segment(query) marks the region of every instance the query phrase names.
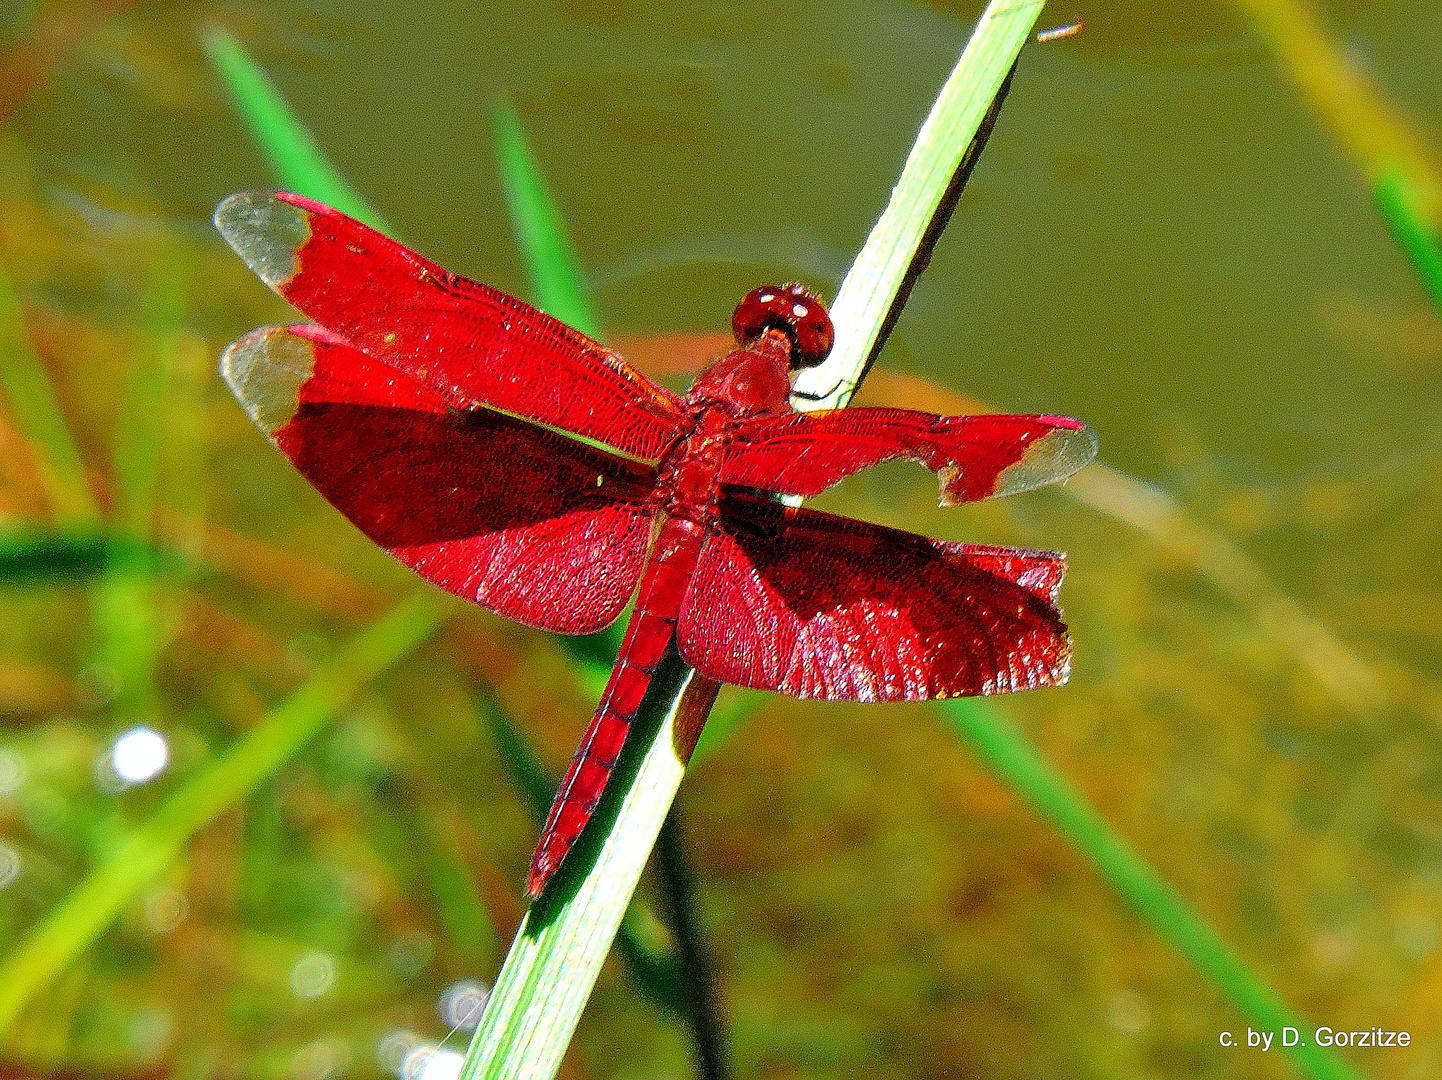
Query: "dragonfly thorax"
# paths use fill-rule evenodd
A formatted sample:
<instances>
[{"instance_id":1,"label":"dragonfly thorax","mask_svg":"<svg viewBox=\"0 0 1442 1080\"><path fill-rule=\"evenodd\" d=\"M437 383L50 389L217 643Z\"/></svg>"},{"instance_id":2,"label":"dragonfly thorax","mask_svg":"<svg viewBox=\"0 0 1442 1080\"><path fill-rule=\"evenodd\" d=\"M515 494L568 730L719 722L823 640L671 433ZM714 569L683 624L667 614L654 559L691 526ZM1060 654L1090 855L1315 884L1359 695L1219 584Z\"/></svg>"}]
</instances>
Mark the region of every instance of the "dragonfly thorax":
<instances>
[{"instance_id":1,"label":"dragonfly thorax","mask_svg":"<svg viewBox=\"0 0 1442 1080\"><path fill-rule=\"evenodd\" d=\"M724 355L713 362L698 378L689 391L686 400L688 408L697 411L718 407L734 418L785 414L791 411L789 368L790 341L781 330L770 329L749 346Z\"/></svg>"},{"instance_id":2,"label":"dragonfly thorax","mask_svg":"<svg viewBox=\"0 0 1442 1080\"><path fill-rule=\"evenodd\" d=\"M782 415L790 412L790 372L820 363L829 352L834 338L832 323L819 296L797 283L780 286L768 285L754 289L741 300L732 316L733 332L741 347L713 362L694 383L686 399L692 414L705 407L721 406L734 418Z\"/></svg>"},{"instance_id":3,"label":"dragonfly thorax","mask_svg":"<svg viewBox=\"0 0 1442 1080\"><path fill-rule=\"evenodd\" d=\"M702 524L713 518L720 491L719 475L731 424L730 411L722 403L702 403L694 405L685 433L671 445L659 463L655 503L669 515Z\"/></svg>"}]
</instances>

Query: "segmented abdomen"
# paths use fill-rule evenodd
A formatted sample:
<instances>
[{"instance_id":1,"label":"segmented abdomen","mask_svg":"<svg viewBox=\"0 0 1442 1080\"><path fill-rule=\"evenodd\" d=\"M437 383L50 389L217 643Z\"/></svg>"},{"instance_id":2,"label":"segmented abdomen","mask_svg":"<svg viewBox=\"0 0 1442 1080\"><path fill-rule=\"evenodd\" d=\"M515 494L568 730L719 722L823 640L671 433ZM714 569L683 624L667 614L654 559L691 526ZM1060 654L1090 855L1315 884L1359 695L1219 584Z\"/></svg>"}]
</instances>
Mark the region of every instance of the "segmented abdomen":
<instances>
[{"instance_id":1,"label":"segmented abdomen","mask_svg":"<svg viewBox=\"0 0 1442 1080\"><path fill-rule=\"evenodd\" d=\"M661 528L642 580L637 602L604 694L551 805L531 866L526 894L533 898L539 895L560 865L594 813L658 665L675 636L675 626L680 606L698 559L704 537L703 527L679 518L668 518Z\"/></svg>"}]
</instances>

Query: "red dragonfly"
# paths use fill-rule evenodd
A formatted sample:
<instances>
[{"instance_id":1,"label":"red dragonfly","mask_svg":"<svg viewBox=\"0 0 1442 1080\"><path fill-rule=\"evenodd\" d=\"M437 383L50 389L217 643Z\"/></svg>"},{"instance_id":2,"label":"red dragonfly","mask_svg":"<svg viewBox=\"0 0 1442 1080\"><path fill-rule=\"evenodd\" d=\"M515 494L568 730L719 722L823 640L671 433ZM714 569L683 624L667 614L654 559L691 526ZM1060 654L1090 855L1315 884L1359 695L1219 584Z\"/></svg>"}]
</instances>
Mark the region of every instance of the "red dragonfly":
<instances>
[{"instance_id":1,"label":"red dragonfly","mask_svg":"<svg viewBox=\"0 0 1442 1080\"><path fill-rule=\"evenodd\" d=\"M520 300L458 276L332 208L292 194L240 193L221 202L214 219L221 234L259 277L315 323L257 329L228 346L221 373L257 425L330 502L379 545L434 584L522 623L569 635L596 632L638 595L610 681L551 807L528 878L528 896L539 896L592 815L659 661L673 645L687 664L712 680L830 700L900 701L1007 692L1066 681L1071 646L1054 601L1066 566L1059 553L948 542L780 503L766 493L814 496L855 471L898 457L915 461L938 473L943 505L1009 494L1062 480L1093 460L1097 440L1081 422L1056 416L938 416L902 409L868 407L796 414L789 405L790 371L821 362L832 344L832 325L819 299L798 285L756 288L741 301L732 319L738 347L711 363L682 399L646 378L608 349Z\"/></svg>"}]
</instances>

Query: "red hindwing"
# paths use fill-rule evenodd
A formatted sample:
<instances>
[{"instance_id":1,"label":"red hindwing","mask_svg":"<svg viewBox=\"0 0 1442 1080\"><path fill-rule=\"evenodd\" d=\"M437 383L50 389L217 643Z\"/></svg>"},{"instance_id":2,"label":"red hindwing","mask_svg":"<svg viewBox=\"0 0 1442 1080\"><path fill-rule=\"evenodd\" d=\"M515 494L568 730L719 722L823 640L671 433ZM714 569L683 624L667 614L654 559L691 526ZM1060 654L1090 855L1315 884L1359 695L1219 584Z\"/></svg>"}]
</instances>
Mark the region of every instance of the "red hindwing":
<instances>
[{"instance_id":1,"label":"red hindwing","mask_svg":"<svg viewBox=\"0 0 1442 1080\"><path fill-rule=\"evenodd\" d=\"M790 508L737 493L725 499L720 523L703 550L678 620L678 645L684 660L712 679L809 698L863 701L900 701L999 693L1064 682L1069 671L1070 643L1054 602L1065 568L1064 556L1052 552L952 543L805 509Z\"/></svg>"},{"instance_id":2,"label":"red hindwing","mask_svg":"<svg viewBox=\"0 0 1442 1080\"><path fill-rule=\"evenodd\" d=\"M591 633L614 621L636 588L650 536L654 468L604 452L488 408L457 412L441 395L354 349L339 337L314 326L256 330L230 345L222 361L222 374L253 419L308 480L371 539L432 583L517 621L563 633Z\"/></svg>"}]
</instances>

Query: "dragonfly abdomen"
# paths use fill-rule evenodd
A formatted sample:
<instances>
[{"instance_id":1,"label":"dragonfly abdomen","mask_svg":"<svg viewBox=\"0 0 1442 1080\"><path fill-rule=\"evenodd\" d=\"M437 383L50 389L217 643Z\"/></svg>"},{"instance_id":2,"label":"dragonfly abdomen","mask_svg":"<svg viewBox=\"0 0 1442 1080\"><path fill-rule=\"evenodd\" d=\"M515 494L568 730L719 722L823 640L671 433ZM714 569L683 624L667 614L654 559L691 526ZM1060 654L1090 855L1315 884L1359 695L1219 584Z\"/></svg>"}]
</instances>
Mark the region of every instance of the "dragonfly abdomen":
<instances>
[{"instance_id":1,"label":"dragonfly abdomen","mask_svg":"<svg viewBox=\"0 0 1442 1080\"><path fill-rule=\"evenodd\" d=\"M533 860L527 884L528 897L538 896L565 858L595 811L659 664L674 639L677 616L701 550L705 532L701 526L680 518L667 518L658 535L618 657L601 700L553 801Z\"/></svg>"}]
</instances>

